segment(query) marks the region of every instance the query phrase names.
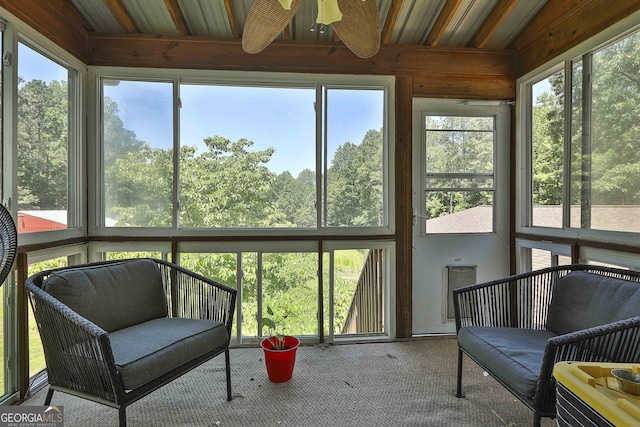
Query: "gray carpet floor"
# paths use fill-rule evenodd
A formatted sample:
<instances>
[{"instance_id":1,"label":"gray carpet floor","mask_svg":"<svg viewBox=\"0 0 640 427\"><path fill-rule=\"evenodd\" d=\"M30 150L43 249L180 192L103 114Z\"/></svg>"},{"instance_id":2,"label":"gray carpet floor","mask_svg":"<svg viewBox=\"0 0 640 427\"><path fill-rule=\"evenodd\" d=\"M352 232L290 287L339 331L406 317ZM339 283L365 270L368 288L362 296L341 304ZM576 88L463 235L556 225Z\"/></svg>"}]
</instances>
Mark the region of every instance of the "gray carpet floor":
<instances>
[{"instance_id":1,"label":"gray carpet floor","mask_svg":"<svg viewBox=\"0 0 640 427\"><path fill-rule=\"evenodd\" d=\"M532 422L532 413L469 359L464 359L463 390L466 397L460 400L454 396L456 376L457 348L455 340L447 338L425 339L389 343L302 346L298 350L293 378L287 383L272 383L268 380L261 348L237 348L231 350L232 387L234 400L227 402L224 378L224 355L219 356L137 402L127 408L128 427L160 426L429 426L529 426ZM56 391L51 404L64 407L65 427L118 426L117 410ZM42 405L46 394L46 387L22 404L31 406ZM543 419L543 427L555 426L554 420Z\"/></svg>"}]
</instances>

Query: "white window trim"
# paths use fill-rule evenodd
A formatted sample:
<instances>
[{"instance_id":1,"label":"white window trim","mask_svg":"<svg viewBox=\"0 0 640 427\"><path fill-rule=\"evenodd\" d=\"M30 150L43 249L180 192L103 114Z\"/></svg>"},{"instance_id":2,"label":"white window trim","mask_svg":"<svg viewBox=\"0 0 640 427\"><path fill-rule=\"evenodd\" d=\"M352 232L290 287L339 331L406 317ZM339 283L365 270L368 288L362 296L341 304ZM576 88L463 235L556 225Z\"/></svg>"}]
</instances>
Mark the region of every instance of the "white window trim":
<instances>
[{"instance_id":1,"label":"white window trim","mask_svg":"<svg viewBox=\"0 0 640 427\"><path fill-rule=\"evenodd\" d=\"M89 140L97 142L90 145L88 151L90 161L89 170L95 171L89 175L89 186L97 191L89 191L89 236L108 236L116 234L126 236L165 236L169 234L186 237L207 235L214 236L322 236L348 233L355 236L380 235L393 235L395 227L394 157L395 149L395 78L390 76L317 75L313 74L211 71L170 69L143 69L119 67L89 67L90 91L91 104L89 108L94 124L89 130ZM385 213L388 222L386 226L376 227L326 227L305 229L299 228L228 228L221 229L207 228L176 229L175 226L162 228L144 227L102 227L100 154L101 128L100 106L101 100L101 78L157 80L165 81L173 80L174 84L191 83L238 85L244 84L267 87L306 86L324 85L330 88L343 87L358 89L381 87L385 88L384 113L384 142L386 156L384 163L387 186L384 193ZM177 133L174 125L174 141L179 141Z\"/></svg>"},{"instance_id":2,"label":"white window trim","mask_svg":"<svg viewBox=\"0 0 640 427\"><path fill-rule=\"evenodd\" d=\"M591 38L561 54L552 60L540 66L518 79L516 83L516 162L515 169L519 179L515 182L517 198L516 203L516 232L544 237L550 235L561 238L580 238L605 241L629 245L637 245L638 233L586 229L568 228L563 229L557 228L534 227L528 226L530 222L531 180L531 91L530 86L556 71L565 67L565 63L582 56L586 53L634 31L640 26L640 11L632 14Z\"/></svg>"}]
</instances>

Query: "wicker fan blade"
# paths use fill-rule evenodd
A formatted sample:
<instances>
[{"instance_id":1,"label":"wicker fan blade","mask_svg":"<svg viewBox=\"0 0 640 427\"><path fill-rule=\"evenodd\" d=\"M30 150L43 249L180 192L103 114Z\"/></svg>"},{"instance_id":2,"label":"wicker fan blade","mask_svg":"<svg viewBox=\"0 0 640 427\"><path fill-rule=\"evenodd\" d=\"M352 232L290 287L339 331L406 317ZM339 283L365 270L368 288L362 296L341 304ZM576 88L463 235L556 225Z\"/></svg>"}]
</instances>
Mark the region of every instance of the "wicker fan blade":
<instances>
[{"instance_id":1,"label":"wicker fan blade","mask_svg":"<svg viewBox=\"0 0 640 427\"><path fill-rule=\"evenodd\" d=\"M376 0L338 0L339 7L343 15L342 20L332 24L334 30L347 47L355 54L362 58L368 58L376 54L379 50L381 33L380 26L380 19L377 7Z\"/></svg>"},{"instance_id":2,"label":"wicker fan blade","mask_svg":"<svg viewBox=\"0 0 640 427\"><path fill-rule=\"evenodd\" d=\"M242 46L244 51L251 54L259 53L271 43L283 30L293 17L302 3L302 0L293 0L290 10L285 10L277 0L255 0L251 8L247 17L243 32L242 41Z\"/></svg>"}]
</instances>

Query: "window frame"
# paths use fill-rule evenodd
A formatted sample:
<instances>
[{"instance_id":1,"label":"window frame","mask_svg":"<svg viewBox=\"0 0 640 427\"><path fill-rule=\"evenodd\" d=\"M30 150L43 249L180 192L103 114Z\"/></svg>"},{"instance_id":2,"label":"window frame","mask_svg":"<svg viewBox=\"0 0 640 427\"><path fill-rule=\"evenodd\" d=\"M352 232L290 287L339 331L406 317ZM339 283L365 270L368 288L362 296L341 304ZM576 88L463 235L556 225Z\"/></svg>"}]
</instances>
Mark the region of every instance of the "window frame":
<instances>
[{"instance_id":1,"label":"window frame","mask_svg":"<svg viewBox=\"0 0 640 427\"><path fill-rule=\"evenodd\" d=\"M199 236L206 235L226 237L231 236L317 236L341 234L347 234L355 236L378 235L393 235L395 226L394 199L394 146L395 132L393 111L395 80L393 76L306 75L287 73L244 72L225 72L194 70L167 70L137 69L121 67L89 67L92 97L91 114L95 119L95 127L89 131L97 143L89 150L89 171L93 165L95 173L90 174L90 188L96 188L95 194L90 194L89 207L89 234L93 236L107 236L115 234L126 236L165 236L168 228L140 227L104 227L101 177L102 127L101 106L102 102L101 79L144 80L172 80L174 85L174 153L180 145L179 124L179 87L181 83L188 84L233 85L274 87L302 87L315 86L317 93L316 102L322 101L322 87L332 88L365 89L379 88L384 91L383 132L384 153L383 166L386 187L383 192L386 225L375 227L345 227L289 228L177 228L178 205L177 198L180 175L179 169L174 169L174 196L173 219L171 231L180 236ZM316 147L324 134L322 119L316 108L317 126ZM321 158L316 158L316 171L322 171ZM174 157L175 163L180 160Z\"/></svg>"},{"instance_id":2,"label":"window frame","mask_svg":"<svg viewBox=\"0 0 640 427\"><path fill-rule=\"evenodd\" d=\"M500 136L500 117L505 113L500 109L504 107L503 101L489 101L486 105L482 104L464 103L459 102L455 109L442 110L437 108L420 111L420 124L421 140L419 156L420 176L419 212L414 216L419 228L420 237L437 236L480 235L496 235L497 208L499 193L498 148ZM447 173L427 174L426 169L426 125L425 120L427 116L468 117L493 117L493 146L492 150L493 160L491 177L492 181L492 187L473 189L473 191L491 192L493 195L491 231L473 232L466 231L433 233L427 231L426 194L430 192L437 192L452 191L451 188L435 188L427 187L426 183L429 175L437 175L438 178L442 178L446 175L450 177L467 178L472 176L481 179L485 178L489 175L485 173ZM470 192L469 188L455 189L460 192Z\"/></svg>"},{"instance_id":3,"label":"window frame","mask_svg":"<svg viewBox=\"0 0 640 427\"><path fill-rule=\"evenodd\" d=\"M68 91L69 107L67 145L67 229L25 233L19 233L19 245L36 244L56 240L86 236L85 205L87 184L84 178L86 168L85 153L86 141L84 137L86 126L84 119L86 108L86 66L73 57L38 34L28 29L17 29L14 25L9 26L13 31L11 50L15 62L9 67L14 83L7 87L13 92L8 99L14 96L17 109L18 83L18 66L20 59L17 53L19 43L24 45L68 70ZM13 151L14 157L10 181L12 185L10 199L16 201L18 196L17 159L17 121L16 128L11 130L15 147ZM12 213L17 214L17 203L10 203ZM7 94L2 95L7 99Z\"/></svg>"},{"instance_id":4,"label":"window frame","mask_svg":"<svg viewBox=\"0 0 640 427\"><path fill-rule=\"evenodd\" d=\"M531 112L532 100L531 85L564 68L565 72L565 99L571 99L572 75L572 66L576 60L581 60L585 55L592 53L625 37L632 33L640 30L640 14L634 14L559 55L551 61L540 66L519 78L516 83L517 96L516 109L519 118L515 124L515 163L513 169L519 174L515 182L515 227L516 237L524 235L529 242L523 246L516 240L516 261L517 271L530 271L530 262L523 253L528 248L545 248L548 242L575 242L579 239L584 239L586 243L579 246L579 254L574 255L583 260L591 257L583 255L594 250L588 247L589 241L604 242L609 246L621 245L625 246L636 246L640 233L590 229L584 228L571 228L567 226L569 207L566 201L570 201L568 180L571 174L565 172L563 186L563 202L565 206L563 218L564 228L535 227L531 225L532 179L532 137ZM565 121L564 138L565 156L564 167L567 172L570 152L568 148L571 130L567 125L571 123L571 102L565 102ZM623 252L613 250L614 256L628 259L629 265L640 266L640 260Z\"/></svg>"}]
</instances>

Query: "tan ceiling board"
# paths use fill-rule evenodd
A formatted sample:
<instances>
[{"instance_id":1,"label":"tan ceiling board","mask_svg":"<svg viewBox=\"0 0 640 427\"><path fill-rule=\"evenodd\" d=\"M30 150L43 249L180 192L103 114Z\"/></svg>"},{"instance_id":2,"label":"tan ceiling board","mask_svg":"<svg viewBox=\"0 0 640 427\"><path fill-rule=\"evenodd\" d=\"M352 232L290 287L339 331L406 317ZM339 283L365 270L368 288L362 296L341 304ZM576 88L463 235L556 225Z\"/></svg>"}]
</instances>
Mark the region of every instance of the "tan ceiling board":
<instances>
[{"instance_id":1,"label":"tan ceiling board","mask_svg":"<svg viewBox=\"0 0 640 427\"><path fill-rule=\"evenodd\" d=\"M191 33L189 29L183 14L178 3L178 0L164 0L165 5L180 35L190 35Z\"/></svg>"},{"instance_id":2,"label":"tan ceiling board","mask_svg":"<svg viewBox=\"0 0 640 427\"><path fill-rule=\"evenodd\" d=\"M128 33L137 33L141 32L127 11L121 0L103 0L104 2L109 8L116 18L117 20Z\"/></svg>"},{"instance_id":3,"label":"tan ceiling board","mask_svg":"<svg viewBox=\"0 0 640 427\"><path fill-rule=\"evenodd\" d=\"M445 32L447 27L462 3L462 0L447 0L428 36L425 44L429 46L437 46L439 43Z\"/></svg>"},{"instance_id":4,"label":"tan ceiling board","mask_svg":"<svg viewBox=\"0 0 640 427\"><path fill-rule=\"evenodd\" d=\"M238 25L237 18L234 6L232 0L224 0L224 4L227 16L231 31L233 38L240 37Z\"/></svg>"},{"instance_id":5,"label":"tan ceiling board","mask_svg":"<svg viewBox=\"0 0 640 427\"><path fill-rule=\"evenodd\" d=\"M392 0L389 11L388 11L381 34L381 44L389 44L393 30L397 20L404 0Z\"/></svg>"},{"instance_id":6,"label":"tan ceiling board","mask_svg":"<svg viewBox=\"0 0 640 427\"><path fill-rule=\"evenodd\" d=\"M470 43L470 47L483 48L488 41L507 17L513 10L517 4L519 0L499 0L498 4L496 5L491 13L480 28L476 33Z\"/></svg>"}]
</instances>

